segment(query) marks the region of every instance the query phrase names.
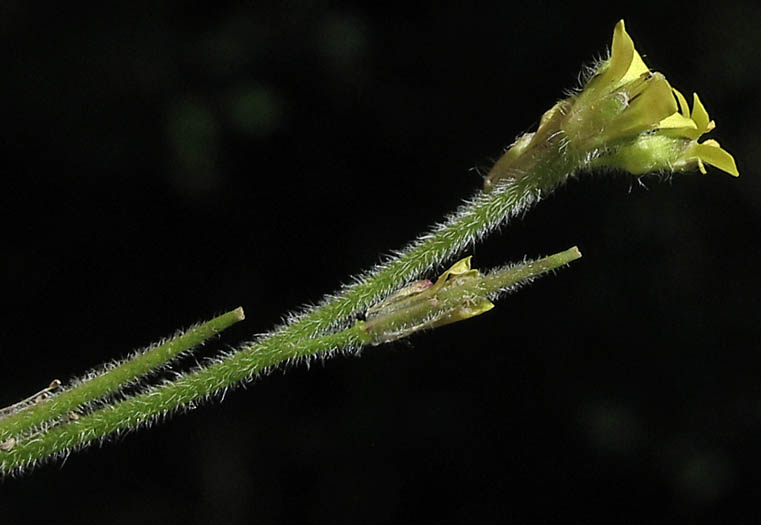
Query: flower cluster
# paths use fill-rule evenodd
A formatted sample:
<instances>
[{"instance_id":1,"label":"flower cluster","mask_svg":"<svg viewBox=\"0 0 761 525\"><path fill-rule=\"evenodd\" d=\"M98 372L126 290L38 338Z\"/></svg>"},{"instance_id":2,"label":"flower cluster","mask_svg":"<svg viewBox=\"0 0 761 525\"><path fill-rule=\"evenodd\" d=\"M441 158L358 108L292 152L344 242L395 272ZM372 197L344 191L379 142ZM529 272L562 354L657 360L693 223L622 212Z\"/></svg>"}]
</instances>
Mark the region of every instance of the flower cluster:
<instances>
[{"instance_id":1,"label":"flower cluster","mask_svg":"<svg viewBox=\"0 0 761 525\"><path fill-rule=\"evenodd\" d=\"M604 167L622 169L633 174L643 174L656 171L669 172L698 169L705 174L705 163L735 176L739 174L733 157L714 140L697 141L716 127L696 93L691 110L684 96L670 85L663 74L651 71L637 51L621 19L614 29L610 57L598 65L594 73L580 92L560 101L543 115L537 131L521 136L494 166L486 179L485 187L488 191L501 179L520 177L531 171L532 164L545 157L567 155L573 168Z\"/></svg>"},{"instance_id":2,"label":"flower cluster","mask_svg":"<svg viewBox=\"0 0 761 525\"><path fill-rule=\"evenodd\" d=\"M610 59L602 64L580 94L576 97L561 127L568 136L569 144L579 148L603 148L602 154L591 164L620 168L636 175L656 171L684 171L697 168L704 174L706 163L735 176L739 175L734 158L713 139L699 143L698 139L715 128L715 123L709 118L708 113L697 94L693 94L693 103L691 111L684 96L670 85L662 74L650 71L635 48L632 40L625 30L624 22L620 21L615 27Z\"/></svg>"}]
</instances>

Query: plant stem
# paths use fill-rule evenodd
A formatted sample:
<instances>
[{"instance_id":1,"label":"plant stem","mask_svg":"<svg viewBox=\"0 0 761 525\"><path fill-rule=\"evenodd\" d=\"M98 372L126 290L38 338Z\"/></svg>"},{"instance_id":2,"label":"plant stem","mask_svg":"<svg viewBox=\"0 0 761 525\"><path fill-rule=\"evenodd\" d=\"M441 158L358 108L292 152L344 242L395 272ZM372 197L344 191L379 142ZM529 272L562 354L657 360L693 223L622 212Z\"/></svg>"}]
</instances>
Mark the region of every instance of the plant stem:
<instances>
[{"instance_id":1,"label":"plant stem","mask_svg":"<svg viewBox=\"0 0 761 525\"><path fill-rule=\"evenodd\" d=\"M489 272L483 277L485 293L494 299L503 291L511 288L517 284L525 282L581 258L581 251L575 246L566 250L537 260L511 266Z\"/></svg>"},{"instance_id":2,"label":"plant stem","mask_svg":"<svg viewBox=\"0 0 761 525\"><path fill-rule=\"evenodd\" d=\"M367 342L367 333L362 331L360 322L347 329L349 322L369 306L452 256L508 220L520 214L571 176L581 164L562 152L562 140L550 137L545 145L530 154L522 164L513 164L491 191L478 193L429 233L421 236L389 261L378 266L336 295L326 297L322 304L291 319L289 324L261 337L244 348L210 365L187 374L172 382L152 388L141 394L98 410L74 420L61 419L58 424L39 434L25 437L19 433L60 417L84 403L101 396L140 375L138 371L91 385L92 380L68 392L79 392L73 397L57 396L53 399L65 399L66 403L56 403L54 410L31 407L33 416L10 416L0 421L0 435L20 440L5 443L6 450L0 450L0 474L22 469L52 455L65 453L120 430L133 429L161 415L225 391L229 387L249 379L275 365L344 348L358 347ZM494 170L501 170L499 161Z\"/></svg>"},{"instance_id":3,"label":"plant stem","mask_svg":"<svg viewBox=\"0 0 761 525\"><path fill-rule=\"evenodd\" d=\"M248 379L281 362L285 353L290 360L326 353L341 348L351 348L361 344L361 331L357 326L346 330L319 338L303 341L284 352L268 351L259 346L250 346L206 367L187 374L174 381L154 387L143 393L95 411L74 421L70 421L48 429L39 435L20 441L7 451L0 450L0 474L5 474L31 466L42 460L79 448L116 432L135 429L162 415L184 406L191 406L195 402L223 392L229 387Z\"/></svg>"},{"instance_id":4,"label":"plant stem","mask_svg":"<svg viewBox=\"0 0 761 525\"><path fill-rule=\"evenodd\" d=\"M192 328L162 344L151 348L91 378L85 380L67 390L19 409L0 419L0 443L10 438L18 438L26 432L46 423L68 415L80 407L118 390L135 380L147 374L181 354L245 318L241 307Z\"/></svg>"},{"instance_id":5,"label":"plant stem","mask_svg":"<svg viewBox=\"0 0 761 525\"><path fill-rule=\"evenodd\" d=\"M354 284L345 287L336 294L327 296L320 305L292 318L289 324L263 337L259 344L279 346L322 334L337 326L346 326L346 322L380 299L440 264L512 218L521 214L573 175L584 163L563 150L563 135L557 134L548 138L537 151L525 156L522 164L510 166L493 189L488 192L481 191L428 233L421 236L391 259L358 278ZM502 170L499 160L490 174L495 177Z\"/></svg>"},{"instance_id":6,"label":"plant stem","mask_svg":"<svg viewBox=\"0 0 761 525\"><path fill-rule=\"evenodd\" d=\"M339 349L346 350L376 343L376 337L368 332L363 321L339 332L312 339L307 339L286 347L278 347L254 343L207 366L188 373L171 382L153 387L142 393L115 404L104 407L73 421L64 421L42 433L21 439L7 450L0 450L0 474L21 470L40 461L83 447L96 440L102 440L114 433L137 428L179 408L192 406L197 402L223 393L229 388L248 380L282 362L322 356ZM447 309L454 303L461 303L475 294L493 295L566 264L581 256L576 247L539 260L500 269L462 284L457 283L440 296L439 307ZM414 309L407 309L404 315L412 315ZM389 322L395 325L400 321L393 317ZM408 319L409 323L416 324L418 319ZM430 312L421 312L422 317L428 317Z\"/></svg>"}]
</instances>

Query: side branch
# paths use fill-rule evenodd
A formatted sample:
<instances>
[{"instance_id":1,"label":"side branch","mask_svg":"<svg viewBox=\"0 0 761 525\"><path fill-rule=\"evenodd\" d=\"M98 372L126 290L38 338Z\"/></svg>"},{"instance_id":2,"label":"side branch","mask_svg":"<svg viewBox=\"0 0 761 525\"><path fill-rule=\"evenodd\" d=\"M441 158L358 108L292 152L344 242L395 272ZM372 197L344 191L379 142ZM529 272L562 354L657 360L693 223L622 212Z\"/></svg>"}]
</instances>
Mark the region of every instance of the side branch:
<instances>
[{"instance_id":1,"label":"side branch","mask_svg":"<svg viewBox=\"0 0 761 525\"><path fill-rule=\"evenodd\" d=\"M82 406L119 390L138 378L142 377L236 323L244 319L244 310L240 307L190 329L164 343L149 349L120 364L57 394L47 397L38 397L38 401L12 408L7 416L0 418L0 443L4 443L11 439L19 439L23 434L44 424L68 416Z\"/></svg>"}]
</instances>

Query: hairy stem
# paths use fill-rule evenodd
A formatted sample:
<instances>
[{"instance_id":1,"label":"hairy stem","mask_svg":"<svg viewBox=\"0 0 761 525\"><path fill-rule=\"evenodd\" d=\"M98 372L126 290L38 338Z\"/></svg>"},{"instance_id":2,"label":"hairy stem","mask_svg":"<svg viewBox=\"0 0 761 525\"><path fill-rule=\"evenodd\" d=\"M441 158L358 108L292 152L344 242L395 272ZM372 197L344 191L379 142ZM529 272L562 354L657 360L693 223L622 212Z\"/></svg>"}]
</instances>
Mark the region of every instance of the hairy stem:
<instances>
[{"instance_id":1,"label":"hairy stem","mask_svg":"<svg viewBox=\"0 0 761 525\"><path fill-rule=\"evenodd\" d=\"M575 246L563 251L537 260L511 266L489 272L483 278L483 290L488 296L495 298L503 291L521 283L525 282L543 274L561 267L581 258L581 251Z\"/></svg>"},{"instance_id":2,"label":"hairy stem","mask_svg":"<svg viewBox=\"0 0 761 525\"><path fill-rule=\"evenodd\" d=\"M70 414L80 407L118 390L138 378L142 377L183 353L245 318L241 307L192 328L162 344L149 349L119 364L60 393L33 403L15 410L0 420L0 442L4 442L10 438L17 438L23 434L39 426Z\"/></svg>"},{"instance_id":3,"label":"hairy stem","mask_svg":"<svg viewBox=\"0 0 761 525\"><path fill-rule=\"evenodd\" d=\"M152 388L141 394L98 410L76 420L58 425L39 435L20 441L7 451L0 451L0 474L21 470L47 458L79 448L116 432L137 428L164 414L225 391L229 387L252 377L281 362L284 354L290 359L323 354L338 349L358 346L361 342L361 332L357 326L343 331L314 339L306 340L288 348L275 352L256 346L250 346L206 367L187 374L174 381Z\"/></svg>"},{"instance_id":4,"label":"hairy stem","mask_svg":"<svg viewBox=\"0 0 761 525\"><path fill-rule=\"evenodd\" d=\"M356 283L342 289L339 294L327 297L320 305L290 319L290 323L210 365L187 374L174 381L152 388L141 394L72 420L61 417L83 403L103 395L130 380L125 376L94 383L90 381L69 392L78 392L77 396L65 398L65 403L55 405L55 412L38 409L29 412L35 416L15 416L8 426L10 417L0 421L0 430L13 441L0 442L6 448L0 451L0 474L20 470L42 459L67 452L118 431L136 428L162 415L224 391L229 387L249 379L275 365L308 356L324 354L333 350L358 347L369 341L361 322L347 328L352 320L369 306L462 250L508 220L520 214L571 176L581 163L563 152L561 135L524 157L521 163L513 163L489 192L480 192L427 234L421 236L390 260L357 279ZM45 422L55 423L41 433L24 436L17 433ZM493 170L501 170L499 161Z\"/></svg>"},{"instance_id":5,"label":"hairy stem","mask_svg":"<svg viewBox=\"0 0 761 525\"><path fill-rule=\"evenodd\" d=\"M349 328L326 336L304 340L286 347L252 344L207 366L188 373L171 382L153 387L142 393L115 404L104 407L73 421L65 421L37 435L32 435L20 440L7 450L0 450L0 474L22 470L39 462L79 448L118 432L135 429L179 408L192 406L198 402L223 393L229 388L248 380L283 362L328 355L333 351L350 349L377 342L376 337L369 332L362 321ZM494 295L569 263L581 256L576 247L539 260L500 269L471 281L456 284L441 295L439 308L448 308L450 304L466 302L473 294ZM396 326L398 319L390 319L391 324ZM427 317L429 313L423 312L417 317ZM403 314L409 316L414 312L410 309ZM416 319L408 319L409 323L416 324Z\"/></svg>"},{"instance_id":6,"label":"hairy stem","mask_svg":"<svg viewBox=\"0 0 761 525\"><path fill-rule=\"evenodd\" d=\"M544 141L542 147L523 157L522 163L514 163L503 171L499 160L489 176L500 175L498 184L487 192L478 192L472 200L464 204L430 232L421 236L388 261L356 279L356 283L345 287L337 294L327 296L320 305L292 318L290 323L274 333L265 335L259 344L277 346L320 335L337 326L346 326L346 322L380 299L448 259L504 223L521 214L565 181L584 165L584 160L576 157L564 150L564 136L558 133Z\"/></svg>"}]
</instances>

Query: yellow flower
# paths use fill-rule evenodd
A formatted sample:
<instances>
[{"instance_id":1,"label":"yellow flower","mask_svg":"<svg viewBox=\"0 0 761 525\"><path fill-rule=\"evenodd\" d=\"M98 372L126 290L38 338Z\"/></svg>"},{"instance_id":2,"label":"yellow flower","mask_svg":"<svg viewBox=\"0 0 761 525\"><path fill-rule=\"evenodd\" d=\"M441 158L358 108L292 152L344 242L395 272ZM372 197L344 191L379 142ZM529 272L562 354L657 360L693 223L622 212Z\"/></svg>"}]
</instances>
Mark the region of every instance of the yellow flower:
<instances>
[{"instance_id":1,"label":"yellow flower","mask_svg":"<svg viewBox=\"0 0 761 525\"><path fill-rule=\"evenodd\" d=\"M733 157L712 138L698 144L697 139L715 128L715 122L710 119L706 110L697 94L693 95L693 107L691 112L684 96L678 90L672 89L679 106L679 111L660 122L656 130L642 135L630 143L592 161L591 166L605 166L619 168L634 174L643 174L655 171L685 171L698 168L702 174L706 173L705 163L711 165L734 176L740 176Z\"/></svg>"},{"instance_id":2,"label":"yellow flower","mask_svg":"<svg viewBox=\"0 0 761 525\"><path fill-rule=\"evenodd\" d=\"M684 96L670 85L662 74L650 71L637 51L621 19L615 27L610 59L599 66L598 71L574 100L561 126L568 137L569 145L580 151L595 151L591 166L608 166L622 168L634 174L641 174L657 170L680 171L697 168L704 174L706 162L736 177L738 173L734 158L713 139L698 144L698 139L716 127L696 93L691 111Z\"/></svg>"},{"instance_id":3,"label":"yellow flower","mask_svg":"<svg viewBox=\"0 0 761 525\"><path fill-rule=\"evenodd\" d=\"M622 19L615 26L609 58L598 65L596 71L580 92L558 102L544 114L536 132L522 135L494 165L485 179L484 190L489 191L501 180L519 178L536 171L539 163L546 164L540 169L548 173L564 173L591 167L609 167L622 169L636 175L656 171L684 171L697 168L704 173L706 163L737 177L738 171L733 157L714 140L698 141L700 137L714 129L715 125L696 94L691 111L685 97L670 85L663 74L650 70L635 47Z\"/></svg>"}]
</instances>

